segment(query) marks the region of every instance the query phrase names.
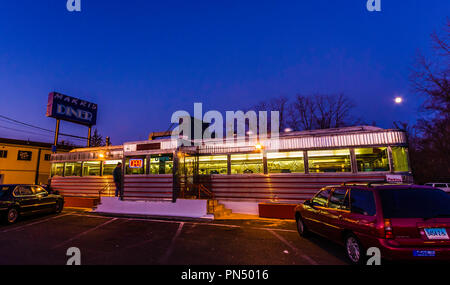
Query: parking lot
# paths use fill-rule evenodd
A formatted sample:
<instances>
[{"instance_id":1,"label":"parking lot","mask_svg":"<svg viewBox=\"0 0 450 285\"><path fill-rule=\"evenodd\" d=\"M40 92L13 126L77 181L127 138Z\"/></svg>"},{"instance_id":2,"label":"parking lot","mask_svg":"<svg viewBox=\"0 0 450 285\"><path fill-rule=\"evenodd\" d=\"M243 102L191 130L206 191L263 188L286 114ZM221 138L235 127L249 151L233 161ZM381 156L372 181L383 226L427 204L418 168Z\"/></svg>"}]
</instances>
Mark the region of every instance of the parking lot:
<instances>
[{"instance_id":1,"label":"parking lot","mask_svg":"<svg viewBox=\"0 0 450 285\"><path fill-rule=\"evenodd\" d=\"M26 218L11 226L3 224L0 227L0 264L43 264L64 265L69 258L66 254L69 248L78 247L81 253L81 264L89 265L140 264L212 265L326 265L347 264L342 248L319 237L312 237L308 240L300 238L297 233L294 221L272 220L227 220L205 221L191 220L187 221L101 216L81 212L65 211L61 214L41 216L33 218Z\"/></svg>"}]
</instances>

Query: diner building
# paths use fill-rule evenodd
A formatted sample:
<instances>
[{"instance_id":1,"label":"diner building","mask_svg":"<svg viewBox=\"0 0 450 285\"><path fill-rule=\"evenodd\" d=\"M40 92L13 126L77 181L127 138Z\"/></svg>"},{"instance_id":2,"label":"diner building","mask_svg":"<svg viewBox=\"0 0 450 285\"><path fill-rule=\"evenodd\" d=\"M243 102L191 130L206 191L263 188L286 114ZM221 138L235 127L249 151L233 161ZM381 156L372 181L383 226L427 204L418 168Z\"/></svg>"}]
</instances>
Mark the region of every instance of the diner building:
<instances>
[{"instance_id":1,"label":"diner building","mask_svg":"<svg viewBox=\"0 0 450 285\"><path fill-rule=\"evenodd\" d=\"M123 162L124 184L123 200L165 200L174 202L178 199L208 199L217 200L234 211L240 211L242 205L256 205L262 203L296 204L310 198L322 187L350 181L379 181L393 176L403 182L412 183L412 175L409 162L406 132L395 129L383 129L371 126L359 126L342 128L282 133L276 138L267 138L263 139L248 137L241 140L234 138L232 143L224 139L212 139L200 142L193 141L193 146L180 146L180 140L162 139L124 143L120 146L75 149L70 152L52 155L52 187L65 196L101 197L113 195L114 185L112 178L112 171L119 161Z\"/></svg>"}]
</instances>

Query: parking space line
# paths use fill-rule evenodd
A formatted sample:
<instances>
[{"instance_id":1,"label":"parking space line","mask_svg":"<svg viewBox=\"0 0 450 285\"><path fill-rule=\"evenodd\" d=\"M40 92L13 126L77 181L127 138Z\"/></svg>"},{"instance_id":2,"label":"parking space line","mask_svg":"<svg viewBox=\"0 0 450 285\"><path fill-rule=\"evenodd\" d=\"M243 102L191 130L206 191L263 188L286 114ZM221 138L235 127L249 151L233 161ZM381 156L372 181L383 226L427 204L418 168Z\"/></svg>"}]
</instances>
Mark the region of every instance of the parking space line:
<instances>
[{"instance_id":1,"label":"parking space line","mask_svg":"<svg viewBox=\"0 0 450 285\"><path fill-rule=\"evenodd\" d=\"M207 223L198 223L194 222L190 224L197 225L202 225L215 226L224 227L237 228L241 228L241 226L237 225L223 224Z\"/></svg>"},{"instance_id":2,"label":"parking space line","mask_svg":"<svg viewBox=\"0 0 450 285\"><path fill-rule=\"evenodd\" d=\"M177 224L181 223L180 221L170 220L158 220L154 219L138 218L123 218L121 219L126 219L132 221L146 221L151 222L168 223L173 223Z\"/></svg>"},{"instance_id":3,"label":"parking space line","mask_svg":"<svg viewBox=\"0 0 450 285\"><path fill-rule=\"evenodd\" d=\"M36 221L37 222L28 223L24 225L15 227L10 229L5 229L7 230L0 231L0 233L4 233L9 232L21 230L27 227L38 224L43 223L47 221L59 218L70 215L70 213L66 213L68 214L59 215L42 220Z\"/></svg>"},{"instance_id":4,"label":"parking space line","mask_svg":"<svg viewBox=\"0 0 450 285\"><path fill-rule=\"evenodd\" d=\"M85 231L65 241L54 246L52 249L55 249L60 247L81 237L100 228L117 220L117 218L113 218L103 223Z\"/></svg>"},{"instance_id":5,"label":"parking space line","mask_svg":"<svg viewBox=\"0 0 450 285\"><path fill-rule=\"evenodd\" d=\"M277 231L286 232L297 233L297 231L295 230L282 229L276 228L264 228L258 227L254 227L250 229L266 230L270 230Z\"/></svg>"},{"instance_id":6,"label":"parking space line","mask_svg":"<svg viewBox=\"0 0 450 285\"><path fill-rule=\"evenodd\" d=\"M175 243L175 242L177 238L180 234L184 224L184 222L180 222L178 229L171 241L171 243L169 247L163 257L161 258L159 263L162 264L166 264L169 258L172 253Z\"/></svg>"},{"instance_id":7,"label":"parking space line","mask_svg":"<svg viewBox=\"0 0 450 285\"><path fill-rule=\"evenodd\" d=\"M151 222L164 223L177 224L181 223L181 221L171 220L160 220L156 219L138 218L137 218L115 217L118 219L124 219L130 221L136 221ZM237 228L242 228L244 227L239 225L225 224L214 223L204 222L195 222L185 221L182 223L187 224L197 225L214 226L220 227ZM295 233L298 231L294 230L275 228L271 228L271 230L285 232L290 232ZM75 214L76 216L95 217L110 218L106 216L89 215L79 214ZM248 227L248 229L259 230L268 230L268 228L258 227Z\"/></svg>"},{"instance_id":8,"label":"parking space line","mask_svg":"<svg viewBox=\"0 0 450 285\"><path fill-rule=\"evenodd\" d=\"M309 264L314 265L318 265L318 263L308 256L304 254L301 253L299 249L294 246L288 241L271 229L265 229L271 233L286 245L290 248L298 255L307 261Z\"/></svg>"},{"instance_id":9,"label":"parking space line","mask_svg":"<svg viewBox=\"0 0 450 285\"><path fill-rule=\"evenodd\" d=\"M75 213L71 215L76 216L85 217L94 218L98 218L109 219L112 217L97 215L91 215L83 214Z\"/></svg>"}]
</instances>

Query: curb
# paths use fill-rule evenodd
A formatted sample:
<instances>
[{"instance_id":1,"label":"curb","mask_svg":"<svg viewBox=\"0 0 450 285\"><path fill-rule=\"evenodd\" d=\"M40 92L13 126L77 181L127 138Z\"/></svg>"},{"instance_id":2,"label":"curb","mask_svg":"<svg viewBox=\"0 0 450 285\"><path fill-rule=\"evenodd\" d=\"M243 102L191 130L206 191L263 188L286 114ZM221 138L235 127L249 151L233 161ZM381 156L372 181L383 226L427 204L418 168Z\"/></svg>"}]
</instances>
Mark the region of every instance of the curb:
<instances>
[{"instance_id":1,"label":"curb","mask_svg":"<svg viewBox=\"0 0 450 285\"><path fill-rule=\"evenodd\" d=\"M146 219L166 220L169 221L203 221L201 222L210 221L214 221L214 217L213 215L209 215L204 217L195 217L173 216L152 215L138 214L131 214L121 213L99 212L88 212L91 214L95 214L100 216L115 217L129 218Z\"/></svg>"}]
</instances>

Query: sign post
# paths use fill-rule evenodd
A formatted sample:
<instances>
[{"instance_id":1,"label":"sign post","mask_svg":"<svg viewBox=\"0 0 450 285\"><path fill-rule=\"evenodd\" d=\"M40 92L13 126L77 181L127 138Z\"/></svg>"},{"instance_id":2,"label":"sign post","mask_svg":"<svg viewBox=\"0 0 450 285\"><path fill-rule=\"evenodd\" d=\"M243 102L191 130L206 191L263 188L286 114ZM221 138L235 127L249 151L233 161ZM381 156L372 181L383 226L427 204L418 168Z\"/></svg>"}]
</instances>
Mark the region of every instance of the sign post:
<instances>
[{"instance_id":1,"label":"sign post","mask_svg":"<svg viewBox=\"0 0 450 285\"><path fill-rule=\"evenodd\" d=\"M56 152L56 149L58 141L59 131L60 125L60 121L58 118L56 121L55 136L54 141L55 151L53 152Z\"/></svg>"},{"instance_id":2,"label":"sign post","mask_svg":"<svg viewBox=\"0 0 450 285\"><path fill-rule=\"evenodd\" d=\"M88 134L87 143L87 147L90 147L91 137L91 131L92 127L90 126L89 125Z\"/></svg>"}]
</instances>

